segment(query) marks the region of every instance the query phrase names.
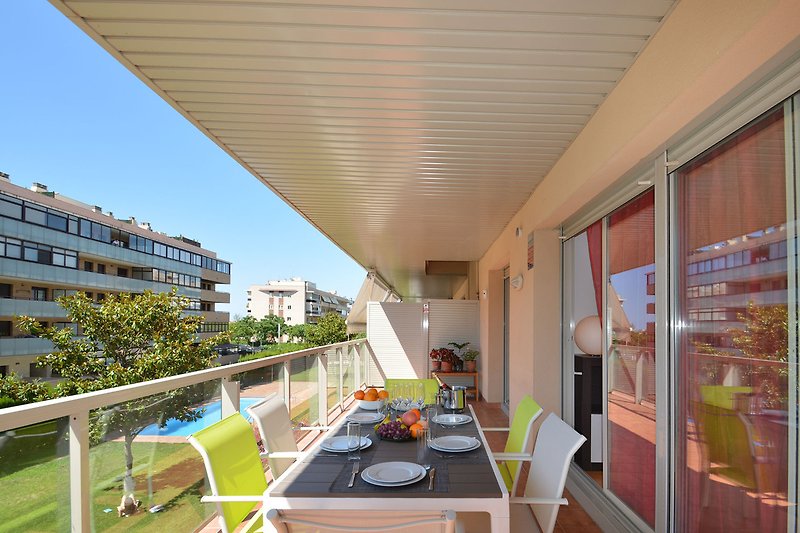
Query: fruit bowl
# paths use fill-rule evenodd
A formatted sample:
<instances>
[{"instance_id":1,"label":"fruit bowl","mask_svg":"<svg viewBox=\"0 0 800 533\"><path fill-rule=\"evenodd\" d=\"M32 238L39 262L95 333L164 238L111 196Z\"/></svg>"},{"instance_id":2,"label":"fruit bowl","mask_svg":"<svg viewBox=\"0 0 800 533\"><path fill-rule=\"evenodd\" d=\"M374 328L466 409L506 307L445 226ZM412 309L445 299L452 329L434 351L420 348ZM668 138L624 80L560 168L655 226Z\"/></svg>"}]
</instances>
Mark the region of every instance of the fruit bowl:
<instances>
[{"instance_id":1,"label":"fruit bowl","mask_svg":"<svg viewBox=\"0 0 800 533\"><path fill-rule=\"evenodd\" d=\"M380 423L374 427L376 433L381 440L393 441L398 442L411 440L412 436L408 427L402 424L402 422L398 419Z\"/></svg>"},{"instance_id":2,"label":"fruit bowl","mask_svg":"<svg viewBox=\"0 0 800 533\"><path fill-rule=\"evenodd\" d=\"M368 410L376 410L384 406L385 400L381 399L372 401L364 400L357 400L358 405L361 409Z\"/></svg>"}]
</instances>

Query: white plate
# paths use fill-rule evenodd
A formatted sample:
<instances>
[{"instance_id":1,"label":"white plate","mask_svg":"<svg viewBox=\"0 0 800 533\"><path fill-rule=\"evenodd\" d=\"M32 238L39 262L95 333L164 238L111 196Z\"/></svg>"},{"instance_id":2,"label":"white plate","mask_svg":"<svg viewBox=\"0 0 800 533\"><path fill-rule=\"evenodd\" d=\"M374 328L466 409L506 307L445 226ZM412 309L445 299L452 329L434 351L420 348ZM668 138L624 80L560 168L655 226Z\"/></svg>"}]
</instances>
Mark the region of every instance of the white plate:
<instances>
[{"instance_id":1,"label":"white plate","mask_svg":"<svg viewBox=\"0 0 800 533\"><path fill-rule=\"evenodd\" d=\"M364 472L362 472L361 477L365 482L378 486L387 487L397 487L409 485L416 483L425 478L427 473L426 473L423 468L423 472L418 476L410 480L404 482L394 483L390 483L380 482L372 479L364 475Z\"/></svg>"},{"instance_id":2,"label":"white plate","mask_svg":"<svg viewBox=\"0 0 800 533\"><path fill-rule=\"evenodd\" d=\"M347 415L346 420L363 424L370 424L379 422L383 420L384 416L380 413L367 412L361 413L357 413L359 412Z\"/></svg>"},{"instance_id":3,"label":"white plate","mask_svg":"<svg viewBox=\"0 0 800 533\"><path fill-rule=\"evenodd\" d=\"M339 453L348 451L348 437L345 435L341 436L329 437L320 443L320 448L329 452ZM367 436L361 436L361 449L368 448L372 443L371 439Z\"/></svg>"},{"instance_id":4,"label":"white plate","mask_svg":"<svg viewBox=\"0 0 800 533\"><path fill-rule=\"evenodd\" d=\"M386 486L399 486L415 482L423 478L426 473L425 469L420 465L414 463L397 461L395 462L388 462L372 465L364 470L361 475L363 480L377 485Z\"/></svg>"},{"instance_id":5,"label":"white plate","mask_svg":"<svg viewBox=\"0 0 800 533\"><path fill-rule=\"evenodd\" d=\"M446 452L457 452L470 451L480 447L480 441L474 437L466 436L444 436L431 440L430 447L436 450Z\"/></svg>"},{"instance_id":6,"label":"white plate","mask_svg":"<svg viewBox=\"0 0 800 533\"><path fill-rule=\"evenodd\" d=\"M445 425L460 425L469 423L473 420L471 416L467 415L459 414L440 414L433 418L433 422Z\"/></svg>"}]
</instances>

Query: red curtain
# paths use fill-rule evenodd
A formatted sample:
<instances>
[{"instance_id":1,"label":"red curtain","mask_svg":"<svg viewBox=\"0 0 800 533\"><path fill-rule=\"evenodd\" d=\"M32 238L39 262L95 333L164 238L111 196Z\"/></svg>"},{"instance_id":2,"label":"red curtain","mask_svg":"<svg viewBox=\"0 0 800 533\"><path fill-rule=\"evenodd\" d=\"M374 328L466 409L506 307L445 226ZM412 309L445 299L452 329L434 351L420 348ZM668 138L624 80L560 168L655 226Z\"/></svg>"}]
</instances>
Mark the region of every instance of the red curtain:
<instances>
[{"instance_id":1,"label":"red curtain","mask_svg":"<svg viewBox=\"0 0 800 533\"><path fill-rule=\"evenodd\" d=\"M587 237L590 263L596 303L597 313L602 323L603 319L602 304L602 231L601 220L599 220L587 228Z\"/></svg>"}]
</instances>

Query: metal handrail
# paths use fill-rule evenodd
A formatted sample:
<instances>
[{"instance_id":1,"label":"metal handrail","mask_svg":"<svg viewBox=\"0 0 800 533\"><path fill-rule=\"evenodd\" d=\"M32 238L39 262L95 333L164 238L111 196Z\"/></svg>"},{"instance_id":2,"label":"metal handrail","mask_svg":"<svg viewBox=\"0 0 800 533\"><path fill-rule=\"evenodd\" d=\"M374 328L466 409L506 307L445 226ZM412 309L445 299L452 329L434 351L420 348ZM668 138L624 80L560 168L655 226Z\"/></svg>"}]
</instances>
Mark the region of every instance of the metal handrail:
<instances>
[{"instance_id":1,"label":"metal handrail","mask_svg":"<svg viewBox=\"0 0 800 533\"><path fill-rule=\"evenodd\" d=\"M6 431L75 414L176 389L218 379L230 378L232 375L289 362L301 358L351 346L355 346L365 343L365 338L340 343L310 348L291 353L267 357L260 359L197 371L150 381L66 397L27 404L0 409L0 431Z\"/></svg>"}]
</instances>

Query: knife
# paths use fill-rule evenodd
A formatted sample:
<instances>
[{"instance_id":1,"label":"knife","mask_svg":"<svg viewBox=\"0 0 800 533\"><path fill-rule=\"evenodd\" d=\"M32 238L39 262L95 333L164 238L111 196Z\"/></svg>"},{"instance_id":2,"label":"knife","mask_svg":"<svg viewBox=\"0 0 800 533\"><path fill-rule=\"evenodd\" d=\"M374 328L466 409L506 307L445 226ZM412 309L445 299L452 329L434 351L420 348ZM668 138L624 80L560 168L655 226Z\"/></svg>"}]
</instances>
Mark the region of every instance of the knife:
<instances>
[{"instance_id":1,"label":"knife","mask_svg":"<svg viewBox=\"0 0 800 533\"><path fill-rule=\"evenodd\" d=\"M354 485L356 475L359 471L360 462L356 461L353 465L351 476L348 484L348 488L352 488Z\"/></svg>"},{"instance_id":2,"label":"knife","mask_svg":"<svg viewBox=\"0 0 800 533\"><path fill-rule=\"evenodd\" d=\"M431 491L434 489L434 483L436 472L436 468L434 467L430 469L429 476L429 486L428 490Z\"/></svg>"}]
</instances>

